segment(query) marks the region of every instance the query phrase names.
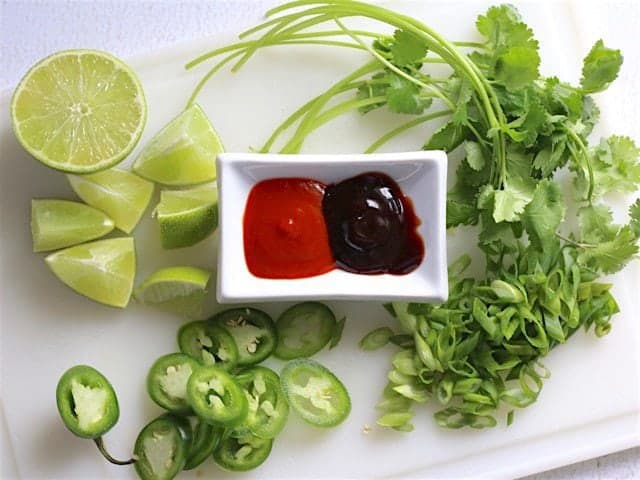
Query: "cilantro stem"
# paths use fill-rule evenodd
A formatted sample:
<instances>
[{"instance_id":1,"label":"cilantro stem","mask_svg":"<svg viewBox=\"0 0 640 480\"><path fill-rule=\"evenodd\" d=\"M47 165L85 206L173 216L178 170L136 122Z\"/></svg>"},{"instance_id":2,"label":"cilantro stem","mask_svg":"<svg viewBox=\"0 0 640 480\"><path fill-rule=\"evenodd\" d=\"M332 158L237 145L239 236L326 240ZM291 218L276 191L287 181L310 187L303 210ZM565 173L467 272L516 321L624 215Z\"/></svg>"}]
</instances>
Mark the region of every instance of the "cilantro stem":
<instances>
[{"instance_id":1,"label":"cilantro stem","mask_svg":"<svg viewBox=\"0 0 640 480\"><path fill-rule=\"evenodd\" d=\"M451 114L451 110L442 110L417 117L393 129L378 139L367 148L364 153L373 153L386 143L395 137L412 128L428 121L442 117Z\"/></svg>"},{"instance_id":2,"label":"cilantro stem","mask_svg":"<svg viewBox=\"0 0 640 480\"><path fill-rule=\"evenodd\" d=\"M485 49L487 48L486 44L477 42L458 41L454 41L453 44L454 45L458 47L465 47L479 49Z\"/></svg>"},{"instance_id":3,"label":"cilantro stem","mask_svg":"<svg viewBox=\"0 0 640 480\"><path fill-rule=\"evenodd\" d=\"M257 40L251 40L236 43L212 50L192 60L185 65L185 69L188 70L207 60L224 53L249 47L255 44ZM315 39L330 36L344 36L344 32L337 30L331 31L320 31L316 32L300 33L288 36L287 41L296 40ZM356 34L361 36L380 38L380 35L364 30L355 30Z\"/></svg>"},{"instance_id":4,"label":"cilantro stem","mask_svg":"<svg viewBox=\"0 0 640 480\"><path fill-rule=\"evenodd\" d=\"M373 56L376 58L387 68L403 78L431 92L445 103L450 109L454 109L454 106L451 101L438 90L410 75L394 65L368 45L367 45L358 37L348 30L338 18L334 18L335 21L344 32L357 42Z\"/></svg>"},{"instance_id":5,"label":"cilantro stem","mask_svg":"<svg viewBox=\"0 0 640 480\"><path fill-rule=\"evenodd\" d=\"M360 45L348 42L339 41L331 40L307 40L293 41L285 40L278 44L279 45L293 44L302 45L316 45L335 46L339 46L349 48L353 48L361 50L364 50Z\"/></svg>"},{"instance_id":6,"label":"cilantro stem","mask_svg":"<svg viewBox=\"0 0 640 480\"><path fill-rule=\"evenodd\" d=\"M324 106L342 89L345 84L348 84L361 77L378 69L377 61L371 61L357 69L336 83L324 93L318 97L301 122L293 136L284 147L282 151L288 151L291 149L299 148L299 142L305 138L302 132L313 130L311 127L316 117Z\"/></svg>"},{"instance_id":7,"label":"cilantro stem","mask_svg":"<svg viewBox=\"0 0 640 480\"><path fill-rule=\"evenodd\" d=\"M212 76L228 63L242 54L242 50L236 49L237 51L229 55L212 67L197 85L187 103L187 107L191 105L204 86ZM262 47L285 45L314 44L331 45L336 46L349 47L361 49L360 45L352 44L348 44L345 42L319 41L309 40L286 40L284 41L265 44ZM199 60L207 55L207 58L211 58L216 55L234 50L229 48L226 48L211 52L187 64L184 68L188 69L205 60ZM250 44L254 42L244 42Z\"/></svg>"},{"instance_id":8,"label":"cilantro stem","mask_svg":"<svg viewBox=\"0 0 640 480\"><path fill-rule=\"evenodd\" d=\"M313 106L315 102L322 98L322 95L318 95L294 112L288 117L277 127L269 138L258 152L265 153L269 152L275 142L280 135L294 124L298 120ZM358 82L354 83L343 84L340 88L336 89L336 95L358 87L363 82Z\"/></svg>"},{"instance_id":9,"label":"cilantro stem","mask_svg":"<svg viewBox=\"0 0 640 480\"><path fill-rule=\"evenodd\" d=\"M300 12L295 12L290 14L277 17L266 20L263 22L240 33L238 36L239 39L243 39L267 28L278 23L283 24L289 23L301 17ZM266 18L270 16L270 10L265 13ZM313 13L311 8L308 14Z\"/></svg>"},{"instance_id":10,"label":"cilantro stem","mask_svg":"<svg viewBox=\"0 0 640 480\"><path fill-rule=\"evenodd\" d=\"M316 117L311 125L304 129L296 133L288 143L281 149L280 153L298 153L305 138L313 131L335 118L345 113L365 106L377 104L386 100L386 96L379 96L363 99L354 99L345 101L329 109Z\"/></svg>"},{"instance_id":11,"label":"cilantro stem","mask_svg":"<svg viewBox=\"0 0 640 480\"><path fill-rule=\"evenodd\" d=\"M232 71L235 72L239 70L263 44L268 43L271 38L276 36L280 32L281 37L285 37L305 28L313 26L320 23L323 23L332 19L332 15L329 14L319 15L298 23L291 25L291 23L303 17L299 12L298 13L283 17L277 20L281 20L278 24L257 40L256 43L246 49L242 58L233 66ZM314 9L310 9L310 14L314 11L320 13L325 10L321 7ZM282 28L290 24L288 28ZM242 33L240 37L243 38Z\"/></svg>"},{"instance_id":12,"label":"cilantro stem","mask_svg":"<svg viewBox=\"0 0 640 480\"><path fill-rule=\"evenodd\" d=\"M579 242L564 236L557 232L556 231L555 236L564 242L579 248L595 248L597 245Z\"/></svg>"},{"instance_id":13,"label":"cilantro stem","mask_svg":"<svg viewBox=\"0 0 640 480\"><path fill-rule=\"evenodd\" d=\"M186 109L194 103L196 98L204 86L213 75L228 63L235 58L239 56L243 52L239 51L230 54L222 60L209 70L205 76L199 81L187 102Z\"/></svg>"}]
</instances>

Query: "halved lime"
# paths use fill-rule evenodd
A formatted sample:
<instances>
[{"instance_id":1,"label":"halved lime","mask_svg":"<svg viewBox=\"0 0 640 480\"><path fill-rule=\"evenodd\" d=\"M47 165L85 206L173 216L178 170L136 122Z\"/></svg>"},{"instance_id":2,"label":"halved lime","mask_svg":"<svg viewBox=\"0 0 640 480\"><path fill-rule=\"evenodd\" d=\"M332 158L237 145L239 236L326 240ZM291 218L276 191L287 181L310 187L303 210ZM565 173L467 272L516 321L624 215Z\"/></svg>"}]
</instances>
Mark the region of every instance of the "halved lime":
<instances>
[{"instance_id":1,"label":"halved lime","mask_svg":"<svg viewBox=\"0 0 640 480\"><path fill-rule=\"evenodd\" d=\"M91 242L61 250L46 257L46 262L57 277L75 291L93 300L107 305L124 308L128 304L132 291L136 265L134 241L132 237L124 237Z\"/></svg>"},{"instance_id":2,"label":"halved lime","mask_svg":"<svg viewBox=\"0 0 640 480\"><path fill-rule=\"evenodd\" d=\"M130 233L137 224L148 205L154 190L154 184L128 171L115 168L88 175L67 175L71 186L78 196L88 204L108 214L115 221L115 226L126 233Z\"/></svg>"},{"instance_id":3,"label":"halved lime","mask_svg":"<svg viewBox=\"0 0 640 480\"><path fill-rule=\"evenodd\" d=\"M216 155L224 150L220 140L203 110L195 104L185 110L162 129L143 150L133 164L134 171L145 178L161 184L176 186L190 185L212 181L216 178Z\"/></svg>"},{"instance_id":4,"label":"halved lime","mask_svg":"<svg viewBox=\"0 0 640 480\"><path fill-rule=\"evenodd\" d=\"M160 226L161 245L166 249L179 248L191 246L203 240L217 228L218 222L218 191L214 185L200 187L184 190L162 190L160 202L154 211Z\"/></svg>"},{"instance_id":5,"label":"halved lime","mask_svg":"<svg viewBox=\"0 0 640 480\"><path fill-rule=\"evenodd\" d=\"M31 203L31 229L34 252L38 252L62 248L81 243L101 237L113 230L115 226L113 220L101 211L82 203L64 200L33 199Z\"/></svg>"},{"instance_id":6,"label":"halved lime","mask_svg":"<svg viewBox=\"0 0 640 480\"><path fill-rule=\"evenodd\" d=\"M94 50L69 50L59 52L45 58L32 67L23 78L14 92L11 103L11 115L14 131L19 141L28 152L47 166L67 172L80 173L95 172L117 164L127 156L138 142L146 121L146 103L141 85L135 73L120 60L107 53Z\"/></svg>"},{"instance_id":7,"label":"halved lime","mask_svg":"<svg viewBox=\"0 0 640 480\"><path fill-rule=\"evenodd\" d=\"M163 268L153 273L140 285L135 289L134 298L138 301L148 305L152 305L196 319L201 314L203 302L207 292L207 286L211 275L209 271L195 267L185 266Z\"/></svg>"}]
</instances>

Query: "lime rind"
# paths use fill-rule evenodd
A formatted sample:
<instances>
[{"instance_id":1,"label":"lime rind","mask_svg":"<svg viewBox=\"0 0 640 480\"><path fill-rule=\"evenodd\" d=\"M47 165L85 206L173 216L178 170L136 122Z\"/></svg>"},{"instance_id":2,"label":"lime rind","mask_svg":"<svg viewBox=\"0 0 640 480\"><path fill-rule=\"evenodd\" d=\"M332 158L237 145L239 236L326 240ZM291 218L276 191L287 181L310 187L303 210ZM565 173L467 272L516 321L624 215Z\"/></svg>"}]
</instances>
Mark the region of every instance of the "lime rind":
<instances>
[{"instance_id":1,"label":"lime rind","mask_svg":"<svg viewBox=\"0 0 640 480\"><path fill-rule=\"evenodd\" d=\"M13 129L16 137L25 150L42 163L52 168L70 173L91 173L111 167L122 161L133 149L138 142L146 123L147 113L146 102L142 86L136 74L124 62L105 52L85 49L60 51L43 59L30 68L16 88L12 97L10 109Z\"/></svg>"},{"instance_id":2,"label":"lime rind","mask_svg":"<svg viewBox=\"0 0 640 480\"><path fill-rule=\"evenodd\" d=\"M195 267L185 266L163 268L153 273L140 285L134 290L134 297L137 301L146 305L150 305L188 317L195 318L201 314L204 301L207 293L207 289L211 275L209 271Z\"/></svg>"},{"instance_id":3,"label":"lime rind","mask_svg":"<svg viewBox=\"0 0 640 480\"><path fill-rule=\"evenodd\" d=\"M187 186L209 182L216 179L216 155L224 150L221 141L203 110L196 103L185 110L172 120L159 132L155 135L134 161L133 170L141 176L157 183L172 186Z\"/></svg>"},{"instance_id":4,"label":"lime rind","mask_svg":"<svg viewBox=\"0 0 640 480\"><path fill-rule=\"evenodd\" d=\"M100 240L71 247L51 254L46 257L46 262L55 275L64 283L78 293L90 299L106 305L123 308L127 306L132 292L136 266L134 239L130 237L121 237L112 239Z\"/></svg>"},{"instance_id":5,"label":"lime rind","mask_svg":"<svg viewBox=\"0 0 640 480\"><path fill-rule=\"evenodd\" d=\"M68 175L68 179L73 190L86 203L104 212L113 219L117 228L127 233L131 233L147 208L153 194L154 184L131 172L116 168L111 169L87 175Z\"/></svg>"},{"instance_id":6,"label":"lime rind","mask_svg":"<svg viewBox=\"0 0 640 480\"><path fill-rule=\"evenodd\" d=\"M207 238L218 227L218 192L216 186L198 187L186 190L161 190L161 199L154 212L160 227L161 245L166 249L182 248L194 245Z\"/></svg>"},{"instance_id":7,"label":"lime rind","mask_svg":"<svg viewBox=\"0 0 640 480\"><path fill-rule=\"evenodd\" d=\"M40 252L54 250L63 248L99 238L112 231L115 227L114 221L101 211L85 204L66 200L46 199L33 199L31 203L31 229L34 252Z\"/></svg>"}]
</instances>

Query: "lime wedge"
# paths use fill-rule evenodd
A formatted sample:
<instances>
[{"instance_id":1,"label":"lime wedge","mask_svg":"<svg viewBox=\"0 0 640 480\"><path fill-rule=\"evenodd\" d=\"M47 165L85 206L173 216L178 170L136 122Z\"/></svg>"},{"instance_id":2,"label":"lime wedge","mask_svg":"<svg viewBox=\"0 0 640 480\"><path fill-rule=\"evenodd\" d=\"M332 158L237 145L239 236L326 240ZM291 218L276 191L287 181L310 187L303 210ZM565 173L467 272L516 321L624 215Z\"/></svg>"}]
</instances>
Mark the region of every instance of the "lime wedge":
<instances>
[{"instance_id":1,"label":"lime wedge","mask_svg":"<svg viewBox=\"0 0 640 480\"><path fill-rule=\"evenodd\" d=\"M135 73L121 61L107 53L93 50L69 50L59 52L45 58L31 68L18 85L11 100L11 115L14 132L22 146L34 157L49 167L67 172L80 173L95 172L112 166L123 160L138 142L146 121L146 104L142 87Z\"/></svg>"},{"instance_id":2,"label":"lime wedge","mask_svg":"<svg viewBox=\"0 0 640 480\"><path fill-rule=\"evenodd\" d=\"M38 252L58 249L92 240L103 236L114 229L114 223L112 219L100 211L82 203L64 200L33 199L31 203L31 229L34 252Z\"/></svg>"},{"instance_id":3,"label":"lime wedge","mask_svg":"<svg viewBox=\"0 0 640 480\"><path fill-rule=\"evenodd\" d=\"M191 189L171 191L165 190L161 192L160 202L154 211L159 223L162 248L167 249L180 248L194 245L204 239L216 229L218 224L218 214L217 210L218 198L218 192L216 187L212 185L205 187L199 187Z\"/></svg>"},{"instance_id":4,"label":"lime wedge","mask_svg":"<svg viewBox=\"0 0 640 480\"><path fill-rule=\"evenodd\" d=\"M132 237L126 237L95 241L61 250L46 257L46 262L57 277L75 291L93 300L107 305L124 308L128 304L133 285L136 264L134 242Z\"/></svg>"},{"instance_id":5,"label":"lime wedge","mask_svg":"<svg viewBox=\"0 0 640 480\"><path fill-rule=\"evenodd\" d=\"M154 187L152 183L138 176L131 172L119 169L111 169L88 175L67 175L71 186L79 197L88 204L108 214L115 221L115 226L126 233L130 233L137 224L148 205L152 195Z\"/></svg>"},{"instance_id":6,"label":"lime wedge","mask_svg":"<svg viewBox=\"0 0 640 480\"><path fill-rule=\"evenodd\" d=\"M134 171L143 177L158 183L175 186L181 186L190 185L212 181L216 178L216 155L224 150L220 140L203 110L195 104L185 110L168 124L153 138L136 159L133 165Z\"/></svg>"},{"instance_id":7,"label":"lime wedge","mask_svg":"<svg viewBox=\"0 0 640 480\"><path fill-rule=\"evenodd\" d=\"M160 269L153 273L140 285L135 289L134 298L143 304L156 306L166 310L193 318L199 317L202 311L202 307L207 291L207 287L210 277L210 272L199 268L186 266L179 266Z\"/></svg>"}]
</instances>

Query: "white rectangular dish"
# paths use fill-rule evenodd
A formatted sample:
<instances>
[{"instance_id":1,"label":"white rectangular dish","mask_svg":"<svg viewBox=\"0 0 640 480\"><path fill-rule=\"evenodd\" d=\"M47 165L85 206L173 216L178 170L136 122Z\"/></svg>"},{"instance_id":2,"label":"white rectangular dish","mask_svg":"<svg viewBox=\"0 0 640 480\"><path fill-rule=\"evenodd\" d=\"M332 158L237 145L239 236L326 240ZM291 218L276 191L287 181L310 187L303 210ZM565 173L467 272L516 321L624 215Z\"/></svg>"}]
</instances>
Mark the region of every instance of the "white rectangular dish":
<instances>
[{"instance_id":1,"label":"white rectangular dish","mask_svg":"<svg viewBox=\"0 0 640 480\"><path fill-rule=\"evenodd\" d=\"M211 462L179 478L288 479L321 478L514 478L640 444L640 297L640 266L638 262L610 279L622 312L613 319L611 334L602 339L580 332L543 360L552 373L535 405L517 412L514 424L485 431L446 431L436 427L431 416L437 407L427 406L417 412L414 433L404 434L375 428L363 435L363 426L375 424L375 407L385 383L392 349L369 353L358 350L357 342L366 332L391 320L377 302L332 302L335 313L349 317L340 346L317 356L342 379L351 393L353 408L350 418L335 431L312 431L293 416L263 467L247 474L225 474ZM144 379L154 359L176 349L175 337L180 321L176 317L136 305L122 311L100 306L74 294L49 272L41 255L32 254L29 227L29 204L32 197L74 198L64 176L51 171L27 156L14 139L8 117L9 91L0 97L0 219L0 332L1 400L18 476L26 480L55 479L137 478L131 469L108 465L99 457L92 443L75 438L62 425L55 408L54 390L61 373L73 364L89 363L105 373L119 393L121 420L105 439L116 456L128 455L140 428L160 412L145 393ZM258 146L284 117L363 61L359 54L306 47L299 49L268 49L256 56L236 75L221 71L206 88L200 100L230 151L245 151ZM603 32L601 23L584 24L580 9L563 2L530 2L517 4L542 45L543 72L576 81L580 76L580 61L593 42L602 35L627 53L620 80L597 100L602 109L601 135L617 132L640 139L640 116L636 107L639 61L627 39L638 30L634 23L616 22L616 27ZM205 70L184 73L184 63L205 51L233 40L231 36L204 40L132 59L130 63L140 75L149 102L149 119L140 146L184 107L187 96ZM366 117L348 116L320 129L304 148L305 153L358 153L392 126L398 118L378 111ZM215 269L216 236L189 250L163 251L150 209L135 233L139 245L138 278L161 266L188 264ZM394 2L387 6L419 17L451 38L474 39L474 19L490 2L442 1L438 2ZM388 146L389 151L420 149L428 133L417 129ZM476 242L466 231L448 233L449 261ZM263 308L276 317L286 306L272 303ZM211 300L208 312L222 309Z\"/></svg>"},{"instance_id":2,"label":"white rectangular dish","mask_svg":"<svg viewBox=\"0 0 640 480\"><path fill-rule=\"evenodd\" d=\"M448 292L446 246L446 180L447 158L443 151L421 151L413 152L360 155L294 155L227 153L218 155L220 235L220 249L218 259L217 299L221 303L233 303L254 301L290 301L303 299L408 301L439 302L446 300ZM321 275L299 279L269 279L256 277L247 269L243 242L243 216L250 191L257 182L272 178L288 177L311 178L328 185L365 172L380 172L390 176L411 200L420 223L418 231L425 245L426 254L418 268L406 275L360 275L337 269Z\"/></svg>"}]
</instances>

